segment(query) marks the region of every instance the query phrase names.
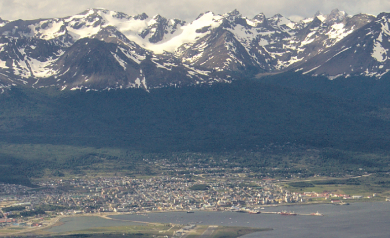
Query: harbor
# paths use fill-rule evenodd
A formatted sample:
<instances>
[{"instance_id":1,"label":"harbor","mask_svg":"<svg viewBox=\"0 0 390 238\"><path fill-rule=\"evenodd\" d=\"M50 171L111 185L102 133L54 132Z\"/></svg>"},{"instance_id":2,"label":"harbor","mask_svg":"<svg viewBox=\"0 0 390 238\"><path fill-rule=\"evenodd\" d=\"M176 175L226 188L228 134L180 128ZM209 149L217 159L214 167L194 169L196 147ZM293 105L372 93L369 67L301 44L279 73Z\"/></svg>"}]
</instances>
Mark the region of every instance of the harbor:
<instances>
[{"instance_id":1,"label":"harbor","mask_svg":"<svg viewBox=\"0 0 390 238\"><path fill-rule=\"evenodd\" d=\"M314 213L295 213L294 211L290 212L291 211L272 212L259 212L261 211L255 212L251 212L250 210L249 214L268 214L277 215L294 216L298 215L303 216L324 216L323 214L318 212L318 211Z\"/></svg>"},{"instance_id":2,"label":"harbor","mask_svg":"<svg viewBox=\"0 0 390 238\"><path fill-rule=\"evenodd\" d=\"M258 214L253 214L240 212L218 211L193 211L192 213L182 212L149 212L142 215L137 214L115 215L108 216L115 219L109 220L98 217L75 216L60 220L64 223L58 226L54 226L46 231L54 233L68 232L76 230L85 230L92 227L109 226L116 226L131 225L135 221L139 222L160 223L168 223L185 225L190 224L196 224L222 226L236 226L260 228L272 228L273 230L261 232L261 238L274 237L286 237L285 234L290 238L311 236L320 238L324 237L347 237L360 238L367 237L368 233L372 237L386 237L390 232L390 227L386 225L388 221L387 217L390 210L388 203L382 202L375 203L355 203L348 206L336 206L329 204L303 205L289 206L266 207ZM280 213L285 210L298 214L294 216L282 215ZM245 238L256 238L260 236L260 233L254 233L245 236ZM313 210L324 215L314 219ZM370 222L367 224L367 217L370 217ZM375 216L371 215L375 212Z\"/></svg>"}]
</instances>

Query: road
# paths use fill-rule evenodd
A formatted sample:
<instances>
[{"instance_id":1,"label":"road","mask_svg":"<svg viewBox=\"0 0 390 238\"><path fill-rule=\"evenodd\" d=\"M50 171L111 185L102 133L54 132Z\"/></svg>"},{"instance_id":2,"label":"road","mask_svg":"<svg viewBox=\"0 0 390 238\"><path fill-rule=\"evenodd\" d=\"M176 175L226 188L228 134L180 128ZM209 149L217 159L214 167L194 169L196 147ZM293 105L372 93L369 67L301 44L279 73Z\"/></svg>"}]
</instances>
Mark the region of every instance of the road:
<instances>
[{"instance_id":1,"label":"road","mask_svg":"<svg viewBox=\"0 0 390 238\"><path fill-rule=\"evenodd\" d=\"M218 226L209 226L203 233L199 238L206 238L211 237L211 236L215 230Z\"/></svg>"},{"instance_id":2,"label":"road","mask_svg":"<svg viewBox=\"0 0 390 238\"><path fill-rule=\"evenodd\" d=\"M211 236L215 230L218 226L210 226L202 233L202 235L198 237L200 238L207 238L211 237ZM182 236L181 237L181 238L185 238L189 236L188 235L191 233L189 232L188 232Z\"/></svg>"}]
</instances>

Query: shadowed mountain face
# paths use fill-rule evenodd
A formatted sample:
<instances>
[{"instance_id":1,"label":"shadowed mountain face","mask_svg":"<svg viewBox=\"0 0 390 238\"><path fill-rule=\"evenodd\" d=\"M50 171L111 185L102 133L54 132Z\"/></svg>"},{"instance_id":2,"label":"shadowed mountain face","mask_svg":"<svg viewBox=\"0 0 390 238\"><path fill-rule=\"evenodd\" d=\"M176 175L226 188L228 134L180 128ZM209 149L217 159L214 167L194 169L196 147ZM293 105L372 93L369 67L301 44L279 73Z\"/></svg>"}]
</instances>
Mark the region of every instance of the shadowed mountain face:
<instances>
[{"instance_id":1,"label":"shadowed mountain face","mask_svg":"<svg viewBox=\"0 0 390 238\"><path fill-rule=\"evenodd\" d=\"M217 151L251 149L257 149L271 143L283 144L292 143L318 147L329 147L354 150L387 150L389 122L386 118L381 117L379 109L312 93L305 93L245 80L231 84L217 84L213 86L156 89L148 93L140 89L114 90L101 92L69 91L62 92L21 88L15 88L0 95L1 122L0 129L1 141L20 143L38 143L84 145L99 147L110 146L149 151Z\"/></svg>"},{"instance_id":2,"label":"shadowed mountain face","mask_svg":"<svg viewBox=\"0 0 390 238\"><path fill-rule=\"evenodd\" d=\"M312 76L322 75L332 80L337 77L366 76L380 78L390 70L387 53L390 46L387 40L389 33L388 14L382 13L376 17L364 14L352 16L336 9L327 15L317 13L311 18L298 22L294 22L278 14L272 17L259 14L252 18L242 16L237 10L221 15L217 15L211 12L204 13L192 22L185 22L178 19L167 19L159 15L150 18L145 13L135 16L103 9L91 9L70 17L49 19L6 21L0 20L0 91L15 85L27 85L34 88L47 87L54 87L64 90L86 89L93 90L124 88L142 88L147 90L171 86L183 86L224 82L250 77L260 73L274 73L291 70Z\"/></svg>"}]
</instances>

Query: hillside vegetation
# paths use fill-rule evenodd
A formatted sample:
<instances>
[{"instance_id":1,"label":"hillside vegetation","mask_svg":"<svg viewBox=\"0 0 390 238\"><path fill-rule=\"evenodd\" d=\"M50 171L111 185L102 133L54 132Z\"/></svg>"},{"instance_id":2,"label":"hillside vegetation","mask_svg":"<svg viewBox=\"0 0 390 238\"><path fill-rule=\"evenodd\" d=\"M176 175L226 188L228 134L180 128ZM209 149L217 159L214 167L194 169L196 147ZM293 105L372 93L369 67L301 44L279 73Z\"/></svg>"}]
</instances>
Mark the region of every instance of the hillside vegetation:
<instances>
[{"instance_id":1,"label":"hillside vegetation","mask_svg":"<svg viewBox=\"0 0 390 238\"><path fill-rule=\"evenodd\" d=\"M75 170L74 174L83 174L84 170L91 167L96 171L112 168L112 161L122 161L121 165L131 171L143 158L165 156L169 159L171 153L204 153L206 159L209 153L224 155L220 157L232 158L234 153L241 151L262 152L268 145L294 145L323 150L322 156L302 157L294 162L290 160L289 164L317 166L327 160L324 164L363 165L379 167L387 164L387 159L390 123L381 113L383 109L372 105L338 98L314 92L304 92L249 80L210 86L199 86L179 88L161 88L149 92L139 89L115 90L99 92L71 91L58 91L54 89L33 89L17 87L0 95L0 157L3 170L0 180L17 181L36 176L43 176L46 168L60 176L64 169ZM262 155L257 157L243 156L244 162L252 168L283 164L284 160ZM16 178L13 169L18 169L20 175ZM139 171L146 169L149 173L154 171L143 166ZM362 154L370 154L367 158Z\"/></svg>"}]
</instances>

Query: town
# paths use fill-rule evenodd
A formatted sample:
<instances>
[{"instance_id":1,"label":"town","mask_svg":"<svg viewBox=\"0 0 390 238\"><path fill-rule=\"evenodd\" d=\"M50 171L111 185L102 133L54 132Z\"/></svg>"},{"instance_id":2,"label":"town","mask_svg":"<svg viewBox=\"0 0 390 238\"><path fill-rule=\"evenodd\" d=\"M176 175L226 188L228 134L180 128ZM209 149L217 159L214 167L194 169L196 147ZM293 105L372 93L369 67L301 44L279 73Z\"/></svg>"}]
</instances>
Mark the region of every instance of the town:
<instances>
[{"instance_id":1,"label":"town","mask_svg":"<svg viewBox=\"0 0 390 238\"><path fill-rule=\"evenodd\" d=\"M47 181L41 181L38 188L33 189L18 185L0 184L0 200L1 210L0 227L19 226L48 226L44 218L52 218L60 216L83 214L102 214L111 212L118 213L136 213L174 211L180 211L193 212L201 210L216 211L258 212L265 206L308 202L315 198L321 197L326 199L330 197L339 198L331 201L342 204L344 199L358 199L362 196L352 197L340 194L306 192L300 193L290 192L279 185L278 181L273 179L255 179L242 178L237 174L226 175L214 177L210 176L203 180L201 176L197 179L182 177L159 176L147 178L115 177L101 177L86 179L79 178L75 179L59 179Z\"/></svg>"}]
</instances>

